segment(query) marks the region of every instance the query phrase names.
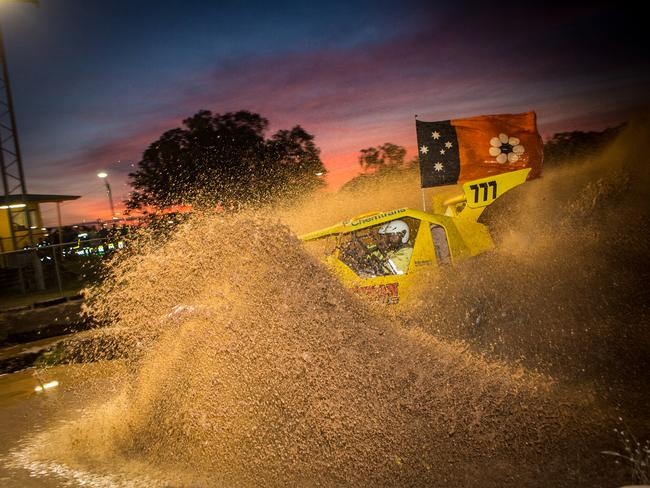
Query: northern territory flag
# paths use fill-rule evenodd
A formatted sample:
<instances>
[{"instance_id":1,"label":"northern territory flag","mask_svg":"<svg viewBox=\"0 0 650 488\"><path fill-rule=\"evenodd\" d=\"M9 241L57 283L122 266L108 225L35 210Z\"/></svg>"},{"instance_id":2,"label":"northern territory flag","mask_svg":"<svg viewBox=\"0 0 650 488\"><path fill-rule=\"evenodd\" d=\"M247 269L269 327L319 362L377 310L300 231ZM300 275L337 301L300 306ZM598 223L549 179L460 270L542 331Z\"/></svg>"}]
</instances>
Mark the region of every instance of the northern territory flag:
<instances>
[{"instance_id":1,"label":"northern territory flag","mask_svg":"<svg viewBox=\"0 0 650 488\"><path fill-rule=\"evenodd\" d=\"M543 162L543 142L537 130L535 112L517 114L488 115L434 122L427 122L416 120L416 126L422 188L460 183L525 168L532 168L528 180L540 176Z\"/></svg>"}]
</instances>

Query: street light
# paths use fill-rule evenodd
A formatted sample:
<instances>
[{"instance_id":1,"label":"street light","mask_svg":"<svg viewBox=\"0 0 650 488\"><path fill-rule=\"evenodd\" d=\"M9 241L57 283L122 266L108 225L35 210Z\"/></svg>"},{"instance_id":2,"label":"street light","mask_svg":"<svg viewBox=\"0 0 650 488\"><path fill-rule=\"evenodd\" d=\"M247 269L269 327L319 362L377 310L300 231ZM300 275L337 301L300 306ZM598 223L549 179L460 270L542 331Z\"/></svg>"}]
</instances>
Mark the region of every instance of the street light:
<instances>
[{"instance_id":1,"label":"street light","mask_svg":"<svg viewBox=\"0 0 650 488\"><path fill-rule=\"evenodd\" d=\"M106 188L110 206L111 212L111 220L114 218L115 214L114 206L113 202L111 189L107 178L108 174L107 173L102 171L97 174L98 177L104 181Z\"/></svg>"}]
</instances>

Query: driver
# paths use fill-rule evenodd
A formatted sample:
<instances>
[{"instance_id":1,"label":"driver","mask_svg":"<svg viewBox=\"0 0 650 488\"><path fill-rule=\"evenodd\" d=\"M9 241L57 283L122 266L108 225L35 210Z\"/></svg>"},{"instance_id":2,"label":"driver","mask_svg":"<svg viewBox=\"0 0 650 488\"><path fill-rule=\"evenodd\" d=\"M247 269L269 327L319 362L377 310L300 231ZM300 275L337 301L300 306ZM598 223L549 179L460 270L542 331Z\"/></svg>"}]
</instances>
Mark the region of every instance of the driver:
<instances>
[{"instance_id":1,"label":"driver","mask_svg":"<svg viewBox=\"0 0 650 488\"><path fill-rule=\"evenodd\" d=\"M412 256L413 249L409 242L410 233L408 225L403 220L394 220L381 226L378 231L379 237L378 247L384 254L386 258L386 266L390 271L390 273L400 275L406 273Z\"/></svg>"}]
</instances>

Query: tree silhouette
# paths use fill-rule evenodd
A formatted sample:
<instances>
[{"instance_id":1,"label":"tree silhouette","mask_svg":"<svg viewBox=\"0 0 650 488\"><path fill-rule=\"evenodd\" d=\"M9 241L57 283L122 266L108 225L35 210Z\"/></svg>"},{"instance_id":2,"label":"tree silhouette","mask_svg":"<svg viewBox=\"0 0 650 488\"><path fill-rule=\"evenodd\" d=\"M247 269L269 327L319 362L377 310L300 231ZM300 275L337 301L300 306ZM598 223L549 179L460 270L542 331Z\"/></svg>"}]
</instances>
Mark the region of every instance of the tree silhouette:
<instances>
[{"instance_id":1,"label":"tree silhouette","mask_svg":"<svg viewBox=\"0 0 650 488\"><path fill-rule=\"evenodd\" d=\"M577 131L558 133L554 134L553 137L544 144L544 164L548 166L560 165L582 160L588 157L591 157L599 153L619 135L625 124L615 127L606 129L599 132L594 131L590 132Z\"/></svg>"},{"instance_id":2,"label":"tree silhouette","mask_svg":"<svg viewBox=\"0 0 650 488\"><path fill-rule=\"evenodd\" d=\"M356 176L347 182L341 187L341 191L355 191L363 189L374 182L384 177L389 177L398 171L414 169L418 162L417 156L410 161L405 162L406 150L404 147L388 142L380 146L361 149L359 154L358 161L364 172Z\"/></svg>"},{"instance_id":3,"label":"tree silhouette","mask_svg":"<svg viewBox=\"0 0 650 488\"><path fill-rule=\"evenodd\" d=\"M279 130L269 140L264 137L269 121L255 113L244 111L213 115L210 111L202 110L182 122L184 127L167 131L146 149L136 171L129 175L134 190L126 204L129 209L164 208L179 205L238 207L243 204L263 203L311 191L324 185L323 175L326 171L320 159L320 151L314 143L314 137L299 126L289 130Z\"/></svg>"},{"instance_id":4,"label":"tree silhouette","mask_svg":"<svg viewBox=\"0 0 650 488\"><path fill-rule=\"evenodd\" d=\"M380 170L386 168L396 168L403 165L406 154L406 149L400 146L387 142L380 146L367 148L360 150L359 163L364 170Z\"/></svg>"}]
</instances>

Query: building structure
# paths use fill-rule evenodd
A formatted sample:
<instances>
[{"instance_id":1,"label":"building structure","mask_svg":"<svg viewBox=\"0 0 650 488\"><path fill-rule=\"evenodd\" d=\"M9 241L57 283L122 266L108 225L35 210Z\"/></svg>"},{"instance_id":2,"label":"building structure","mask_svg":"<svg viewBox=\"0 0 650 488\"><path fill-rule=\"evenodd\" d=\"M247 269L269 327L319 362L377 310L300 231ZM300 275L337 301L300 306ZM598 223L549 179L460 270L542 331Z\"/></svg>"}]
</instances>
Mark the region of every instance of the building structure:
<instances>
[{"instance_id":1,"label":"building structure","mask_svg":"<svg viewBox=\"0 0 650 488\"><path fill-rule=\"evenodd\" d=\"M23 249L32 245L36 245L43 240L47 233L47 229L43 225L40 209L40 205L46 203L56 203L57 207L58 227L62 226L61 221L60 202L78 199L80 196L64 195L20 194L13 195L0 195L0 253L4 253ZM19 209L24 211L14 212Z\"/></svg>"}]
</instances>

